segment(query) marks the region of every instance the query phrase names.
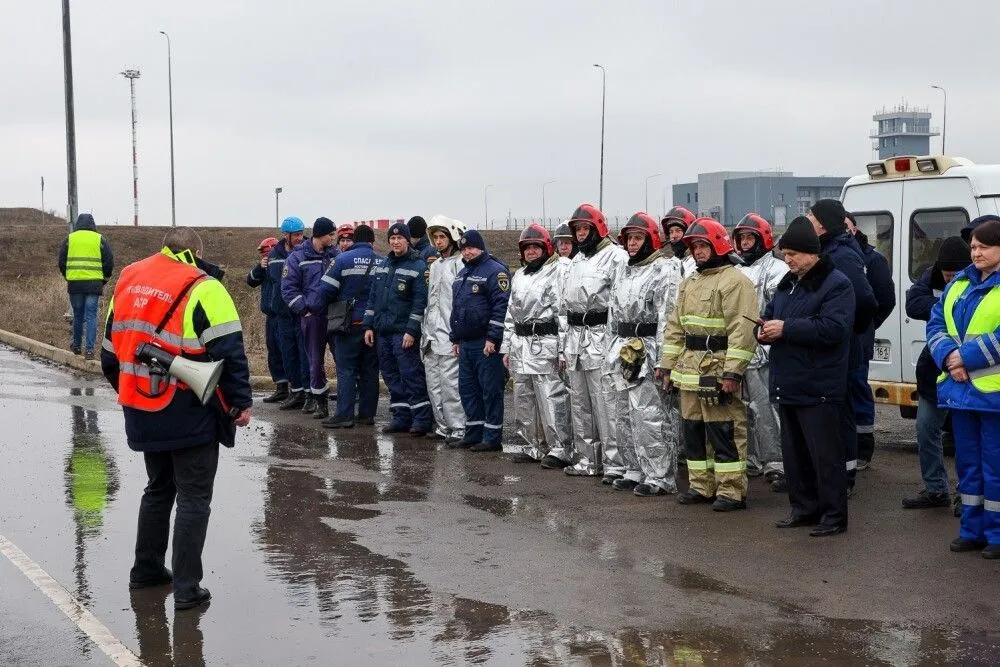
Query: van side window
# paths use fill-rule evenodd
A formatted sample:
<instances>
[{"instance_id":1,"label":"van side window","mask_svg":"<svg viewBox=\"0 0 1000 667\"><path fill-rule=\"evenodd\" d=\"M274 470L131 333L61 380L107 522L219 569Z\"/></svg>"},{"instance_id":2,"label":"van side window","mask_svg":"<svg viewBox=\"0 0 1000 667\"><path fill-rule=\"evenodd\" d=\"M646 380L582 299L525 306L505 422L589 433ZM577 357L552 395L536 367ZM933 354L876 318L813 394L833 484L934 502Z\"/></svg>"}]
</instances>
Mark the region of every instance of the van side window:
<instances>
[{"instance_id":1,"label":"van side window","mask_svg":"<svg viewBox=\"0 0 1000 667\"><path fill-rule=\"evenodd\" d=\"M909 227L909 273L911 280L917 280L923 272L934 263L941 245L946 238L959 235L961 229L969 223L969 215L964 208L947 208L945 209L929 209L915 210L911 216Z\"/></svg>"},{"instance_id":2,"label":"van side window","mask_svg":"<svg viewBox=\"0 0 1000 667\"><path fill-rule=\"evenodd\" d=\"M885 210L879 212L853 212L859 230L867 236L869 244L885 257L891 270L893 263L893 215Z\"/></svg>"}]
</instances>

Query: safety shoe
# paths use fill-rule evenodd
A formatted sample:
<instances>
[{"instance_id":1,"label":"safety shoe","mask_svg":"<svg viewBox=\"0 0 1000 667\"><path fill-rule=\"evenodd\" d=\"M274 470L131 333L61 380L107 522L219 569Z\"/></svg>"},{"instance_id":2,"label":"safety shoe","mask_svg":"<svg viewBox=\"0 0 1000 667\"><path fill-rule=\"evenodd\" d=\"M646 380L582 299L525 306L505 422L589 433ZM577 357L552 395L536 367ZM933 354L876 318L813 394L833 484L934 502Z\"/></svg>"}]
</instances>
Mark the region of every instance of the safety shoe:
<instances>
[{"instance_id":1,"label":"safety shoe","mask_svg":"<svg viewBox=\"0 0 1000 667\"><path fill-rule=\"evenodd\" d=\"M408 431L411 436L416 437L423 437L429 434L431 430L430 426L413 426Z\"/></svg>"},{"instance_id":2,"label":"safety shoe","mask_svg":"<svg viewBox=\"0 0 1000 667\"><path fill-rule=\"evenodd\" d=\"M306 398L303 391L294 391L289 393L289 396L280 404L278 409L284 411L298 409L304 405Z\"/></svg>"},{"instance_id":3,"label":"safety shoe","mask_svg":"<svg viewBox=\"0 0 1000 667\"><path fill-rule=\"evenodd\" d=\"M746 500L737 500L719 496L712 504L712 510L718 512L727 512L745 509L747 508Z\"/></svg>"},{"instance_id":4,"label":"safety shoe","mask_svg":"<svg viewBox=\"0 0 1000 667\"><path fill-rule=\"evenodd\" d=\"M564 469L570 464L552 455L546 455L540 462L541 467L547 469Z\"/></svg>"},{"instance_id":5,"label":"safety shoe","mask_svg":"<svg viewBox=\"0 0 1000 667\"><path fill-rule=\"evenodd\" d=\"M335 416L321 422L324 428L335 429L346 429L353 428L355 424L354 421L348 418L339 418Z\"/></svg>"},{"instance_id":6,"label":"safety shoe","mask_svg":"<svg viewBox=\"0 0 1000 667\"><path fill-rule=\"evenodd\" d=\"M631 491L641 484L637 481L622 477L614 480L611 484L612 487L618 490Z\"/></svg>"},{"instance_id":7,"label":"safety shoe","mask_svg":"<svg viewBox=\"0 0 1000 667\"><path fill-rule=\"evenodd\" d=\"M847 527L845 524L830 525L826 524L819 524L812 529L809 533L809 537L826 537L836 535L845 532Z\"/></svg>"},{"instance_id":8,"label":"safety shoe","mask_svg":"<svg viewBox=\"0 0 1000 667\"><path fill-rule=\"evenodd\" d=\"M611 473L609 473L602 476L601 483L605 485L612 485L616 480L622 479L622 475Z\"/></svg>"},{"instance_id":9,"label":"safety shoe","mask_svg":"<svg viewBox=\"0 0 1000 667\"><path fill-rule=\"evenodd\" d=\"M154 587L166 586L171 584L173 580L172 573L169 569L164 568L163 572L159 575L150 579L136 580L129 580L129 590L136 590Z\"/></svg>"},{"instance_id":10,"label":"safety shoe","mask_svg":"<svg viewBox=\"0 0 1000 667\"><path fill-rule=\"evenodd\" d=\"M78 346L71 345L69 349L74 355L81 356L82 354L81 348Z\"/></svg>"},{"instance_id":11,"label":"safety shoe","mask_svg":"<svg viewBox=\"0 0 1000 667\"><path fill-rule=\"evenodd\" d=\"M362 425L372 426L376 423L374 417L362 417L359 415L356 421Z\"/></svg>"},{"instance_id":12,"label":"safety shoe","mask_svg":"<svg viewBox=\"0 0 1000 667\"><path fill-rule=\"evenodd\" d=\"M923 488L919 493L913 496L905 497L902 500L902 505L904 509L922 509L944 507L948 507L952 504L948 493L932 493Z\"/></svg>"},{"instance_id":13,"label":"safety shoe","mask_svg":"<svg viewBox=\"0 0 1000 667\"><path fill-rule=\"evenodd\" d=\"M451 449L468 449L481 443L473 441L468 441L464 439L459 440L454 440L446 442L445 447Z\"/></svg>"},{"instance_id":14,"label":"safety shoe","mask_svg":"<svg viewBox=\"0 0 1000 667\"><path fill-rule=\"evenodd\" d=\"M183 610L192 609L200 605L207 603L211 600L211 595L208 589L199 587L191 598L177 598L175 595L175 603L174 605L176 610Z\"/></svg>"},{"instance_id":15,"label":"safety shoe","mask_svg":"<svg viewBox=\"0 0 1000 667\"><path fill-rule=\"evenodd\" d=\"M276 388L272 394L262 399L263 403L271 404L272 403L280 403L289 397L289 383L286 381L280 381L276 383Z\"/></svg>"},{"instance_id":16,"label":"safety shoe","mask_svg":"<svg viewBox=\"0 0 1000 667\"><path fill-rule=\"evenodd\" d=\"M385 434L408 433L410 429L410 426L406 426L390 424L381 429L381 432Z\"/></svg>"},{"instance_id":17,"label":"safety shoe","mask_svg":"<svg viewBox=\"0 0 1000 667\"><path fill-rule=\"evenodd\" d=\"M951 542L949 547L952 552L964 552L982 550L987 547L987 542L984 540L972 540L960 537L958 537Z\"/></svg>"},{"instance_id":18,"label":"safety shoe","mask_svg":"<svg viewBox=\"0 0 1000 667\"><path fill-rule=\"evenodd\" d=\"M475 444L469 447L469 451L474 452L501 452L503 449L501 443L492 443L480 442L482 443Z\"/></svg>"},{"instance_id":19,"label":"safety shoe","mask_svg":"<svg viewBox=\"0 0 1000 667\"><path fill-rule=\"evenodd\" d=\"M715 496L709 497L703 495L693 489L689 489L677 497L677 503L684 505L703 504L712 503L716 500Z\"/></svg>"},{"instance_id":20,"label":"safety shoe","mask_svg":"<svg viewBox=\"0 0 1000 667\"><path fill-rule=\"evenodd\" d=\"M788 485L787 480L784 474L778 473L774 477L773 481L771 481L769 485L772 492L779 493L788 493Z\"/></svg>"},{"instance_id":21,"label":"safety shoe","mask_svg":"<svg viewBox=\"0 0 1000 667\"><path fill-rule=\"evenodd\" d=\"M810 527L817 525L818 521L814 518L809 516L798 516L794 514L790 514L786 517L776 522L775 525L778 528L785 528Z\"/></svg>"},{"instance_id":22,"label":"safety shoe","mask_svg":"<svg viewBox=\"0 0 1000 667\"><path fill-rule=\"evenodd\" d=\"M300 411L305 414L310 414L314 412L317 408L318 403L315 397L311 394L306 396L305 401Z\"/></svg>"},{"instance_id":23,"label":"safety shoe","mask_svg":"<svg viewBox=\"0 0 1000 667\"><path fill-rule=\"evenodd\" d=\"M321 419L326 420L329 416L329 402L327 401L325 396L319 396L316 400L316 407L312 414L312 419Z\"/></svg>"},{"instance_id":24,"label":"safety shoe","mask_svg":"<svg viewBox=\"0 0 1000 667\"><path fill-rule=\"evenodd\" d=\"M984 548L981 554L983 558L988 559L1000 559L1000 545L996 544L992 544Z\"/></svg>"},{"instance_id":25,"label":"safety shoe","mask_svg":"<svg viewBox=\"0 0 1000 667\"><path fill-rule=\"evenodd\" d=\"M95 360L95 355L94 350L87 350L84 354L84 359L87 360L91 361Z\"/></svg>"},{"instance_id":26,"label":"safety shoe","mask_svg":"<svg viewBox=\"0 0 1000 667\"><path fill-rule=\"evenodd\" d=\"M633 494L640 497L655 497L668 495L667 491L657 486L643 483L645 484L638 484L633 490Z\"/></svg>"},{"instance_id":27,"label":"safety shoe","mask_svg":"<svg viewBox=\"0 0 1000 667\"><path fill-rule=\"evenodd\" d=\"M525 453L521 452L517 452L510 457L510 461L514 463L537 463L536 459Z\"/></svg>"}]
</instances>

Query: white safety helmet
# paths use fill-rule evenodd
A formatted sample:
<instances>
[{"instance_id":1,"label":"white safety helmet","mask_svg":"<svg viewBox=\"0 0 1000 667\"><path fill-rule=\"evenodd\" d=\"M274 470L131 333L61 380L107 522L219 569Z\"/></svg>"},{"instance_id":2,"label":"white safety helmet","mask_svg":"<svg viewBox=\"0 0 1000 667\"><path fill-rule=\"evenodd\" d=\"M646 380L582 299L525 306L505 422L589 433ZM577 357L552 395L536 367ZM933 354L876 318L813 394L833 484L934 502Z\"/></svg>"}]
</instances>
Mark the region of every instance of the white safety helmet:
<instances>
[{"instance_id":1,"label":"white safety helmet","mask_svg":"<svg viewBox=\"0 0 1000 667\"><path fill-rule=\"evenodd\" d=\"M428 223L427 228L428 237L435 231L441 231L448 235L456 246L457 246L460 239L467 229L465 224L457 220L449 218L443 215L434 215Z\"/></svg>"}]
</instances>

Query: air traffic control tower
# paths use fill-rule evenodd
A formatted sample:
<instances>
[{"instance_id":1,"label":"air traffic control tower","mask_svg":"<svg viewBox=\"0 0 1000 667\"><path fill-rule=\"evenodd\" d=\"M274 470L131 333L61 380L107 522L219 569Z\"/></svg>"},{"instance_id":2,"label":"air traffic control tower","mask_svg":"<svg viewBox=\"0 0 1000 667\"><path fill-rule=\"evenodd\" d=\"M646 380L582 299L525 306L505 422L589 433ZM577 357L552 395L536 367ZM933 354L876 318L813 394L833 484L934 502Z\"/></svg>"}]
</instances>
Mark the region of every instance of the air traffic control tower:
<instances>
[{"instance_id":1,"label":"air traffic control tower","mask_svg":"<svg viewBox=\"0 0 1000 667\"><path fill-rule=\"evenodd\" d=\"M877 126L870 136L873 141L873 150L877 151L879 160L899 156L913 155L918 156L930 154L930 137L941 135L937 128L930 126L931 113L927 107L912 107L905 104L890 108L883 107L872 116Z\"/></svg>"}]
</instances>

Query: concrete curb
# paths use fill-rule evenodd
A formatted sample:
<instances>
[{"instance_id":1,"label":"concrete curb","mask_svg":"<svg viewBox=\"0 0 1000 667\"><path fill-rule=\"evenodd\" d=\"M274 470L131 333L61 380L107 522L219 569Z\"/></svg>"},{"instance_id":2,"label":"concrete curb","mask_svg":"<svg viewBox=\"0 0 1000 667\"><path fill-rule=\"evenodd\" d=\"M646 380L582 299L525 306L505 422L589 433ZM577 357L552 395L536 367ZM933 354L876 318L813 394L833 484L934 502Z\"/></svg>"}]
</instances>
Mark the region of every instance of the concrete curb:
<instances>
[{"instance_id":1,"label":"concrete curb","mask_svg":"<svg viewBox=\"0 0 1000 667\"><path fill-rule=\"evenodd\" d=\"M45 359L87 374L96 375L102 375L100 362L96 360L92 361L85 360L82 356L75 355L71 351L63 349L8 331L0 329L0 342L37 357ZM269 376L251 376L250 380L253 389L271 389L275 386Z\"/></svg>"}]
</instances>

